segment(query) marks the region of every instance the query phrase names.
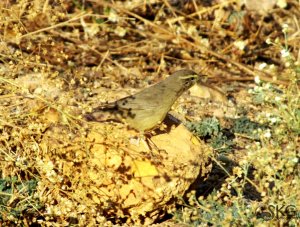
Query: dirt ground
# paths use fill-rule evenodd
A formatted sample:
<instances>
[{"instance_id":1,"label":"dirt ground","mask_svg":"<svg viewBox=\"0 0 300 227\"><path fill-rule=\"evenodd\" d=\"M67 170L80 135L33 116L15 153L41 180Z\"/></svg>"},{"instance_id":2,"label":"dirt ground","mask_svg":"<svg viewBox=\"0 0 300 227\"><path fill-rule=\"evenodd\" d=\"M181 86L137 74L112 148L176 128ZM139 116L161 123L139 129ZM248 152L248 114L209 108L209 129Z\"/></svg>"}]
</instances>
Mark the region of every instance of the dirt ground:
<instances>
[{"instance_id":1,"label":"dirt ground","mask_svg":"<svg viewBox=\"0 0 300 227\"><path fill-rule=\"evenodd\" d=\"M300 68L300 2L295 0L266 0L262 1L216 0L211 1L189 0L112 1L26 0L17 1L5 0L0 2L0 205L0 226L130 226L134 225L183 226L247 225L251 226L278 225L299 226L300 214L299 166L300 154L300 94L299 90ZM200 75L202 83L195 86L178 98L170 111L176 121L170 129L163 128L163 124L159 125L160 129L150 135L142 135L121 123L88 123L83 116L97 107L135 93L163 80L176 71L184 68L191 69Z\"/></svg>"}]
</instances>

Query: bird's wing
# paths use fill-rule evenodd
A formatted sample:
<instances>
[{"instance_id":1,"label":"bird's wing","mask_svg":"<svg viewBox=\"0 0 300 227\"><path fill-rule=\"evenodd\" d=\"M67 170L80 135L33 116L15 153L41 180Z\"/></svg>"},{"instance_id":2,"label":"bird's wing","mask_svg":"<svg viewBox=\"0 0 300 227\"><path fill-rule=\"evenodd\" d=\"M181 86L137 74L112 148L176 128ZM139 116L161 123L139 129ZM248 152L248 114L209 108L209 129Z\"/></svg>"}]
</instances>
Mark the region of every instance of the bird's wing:
<instances>
[{"instance_id":1,"label":"bird's wing","mask_svg":"<svg viewBox=\"0 0 300 227\"><path fill-rule=\"evenodd\" d=\"M148 110L160 108L160 109L164 107L165 109L169 109L171 106L167 105L170 103L173 104L173 102L165 99L170 99L170 97L173 97L173 94L166 94L165 91L165 87L160 87L158 90L155 85L153 86L143 90L140 92L130 96L124 98L119 100L115 103L117 103L118 108L122 109L141 110Z\"/></svg>"}]
</instances>

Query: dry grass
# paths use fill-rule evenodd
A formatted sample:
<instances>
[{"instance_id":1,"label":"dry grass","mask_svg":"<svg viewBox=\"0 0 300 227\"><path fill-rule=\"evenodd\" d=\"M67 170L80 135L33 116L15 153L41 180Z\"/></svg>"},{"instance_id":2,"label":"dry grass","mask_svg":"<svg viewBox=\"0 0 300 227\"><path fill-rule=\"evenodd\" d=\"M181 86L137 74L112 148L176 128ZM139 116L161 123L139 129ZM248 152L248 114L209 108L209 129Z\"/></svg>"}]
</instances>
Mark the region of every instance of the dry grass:
<instances>
[{"instance_id":1,"label":"dry grass","mask_svg":"<svg viewBox=\"0 0 300 227\"><path fill-rule=\"evenodd\" d=\"M0 173L0 220L6 225L21 225L28 226L33 223L52 226L59 225L83 225L125 223L127 219L116 214L98 212L104 207L90 208L90 213L82 212L85 208L82 198L75 198L76 193L65 186L79 175L69 176L59 172L63 166L85 163L88 148L85 140L91 128L80 117L101 101L113 100L160 80L177 69L188 67L207 76L209 83L220 88L227 94L234 97L236 104L235 111L229 120L227 115L218 115L218 121L208 121L213 130L203 131L202 120L213 115L215 106L197 98L181 100L175 110L185 113L188 119L193 119L193 131L214 148L219 155L214 161L214 168L207 181L200 184L195 183L180 205L171 211L174 222L190 225L263 225L288 224L292 226L299 225L300 202L299 187L299 149L300 119L299 64L300 60L299 31L300 6L298 1L289 0L286 7L277 6L264 14L248 10L238 1L214 1L206 4L202 1L83 1L13 1L7 0L0 3ZM48 210L59 203L61 210ZM123 148L125 144L109 144ZM282 212L275 211L277 206L282 207ZM241 117L250 120L236 122ZM51 193L40 188L52 188ZM58 197L52 197L56 189ZM64 200L72 197L72 201Z\"/></svg>"}]
</instances>

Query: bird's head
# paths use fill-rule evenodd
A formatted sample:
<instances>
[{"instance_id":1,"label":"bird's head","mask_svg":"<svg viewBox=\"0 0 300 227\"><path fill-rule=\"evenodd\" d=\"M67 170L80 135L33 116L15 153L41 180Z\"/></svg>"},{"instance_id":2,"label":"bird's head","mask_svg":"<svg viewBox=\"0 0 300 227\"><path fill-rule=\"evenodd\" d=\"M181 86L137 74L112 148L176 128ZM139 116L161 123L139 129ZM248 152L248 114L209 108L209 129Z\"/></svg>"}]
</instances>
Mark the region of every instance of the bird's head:
<instances>
[{"instance_id":1,"label":"bird's head","mask_svg":"<svg viewBox=\"0 0 300 227\"><path fill-rule=\"evenodd\" d=\"M176 84L181 87L185 90L189 89L191 87L197 83L199 81L200 77L198 74L191 70L187 69L184 69L177 71L170 76L169 79L172 83Z\"/></svg>"}]
</instances>

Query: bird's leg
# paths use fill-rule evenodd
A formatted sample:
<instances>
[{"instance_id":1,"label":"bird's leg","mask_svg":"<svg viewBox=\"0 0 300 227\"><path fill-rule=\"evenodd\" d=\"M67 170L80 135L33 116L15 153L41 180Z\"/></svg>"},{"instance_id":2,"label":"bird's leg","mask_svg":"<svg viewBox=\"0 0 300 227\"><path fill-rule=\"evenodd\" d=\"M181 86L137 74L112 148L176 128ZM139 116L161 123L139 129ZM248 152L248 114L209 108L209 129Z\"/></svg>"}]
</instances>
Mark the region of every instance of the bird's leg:
<instances>
[{"instance_id":1,"label":"bird's leg","mask_svg":"<svg viewBox=\"0 0 300 227\"><path fill-rule=\"evenodd\" d=\"M160 151L161 151L151 139L152 134L149 132L145 133L140 133L135 136L130 138L131 144L133 144L136 146L141 146L145 148L145 149L149 151L145 153L143 152L146 157L150 160L151 160L155 163L159 163L161 162L160 156Z\"/></svg>"},{"instance_id":2,"label":"bird's leg","mask_svg":"<svg viewBox=\"0 0 300 227\"><path fill-rule=\"evenodd\" d=\"M151 137L157 134L157 133L154 128L152 131L145 132L144 135L146 140L145 140L151 152L153 149L160 153L162 152L166 153L167 152L163 149L161 149L152 141ZM156 127L160 129L158 130L163 130L161 129L165 126L161 125L159 125Z\"/></svg>"}]
</instances>

